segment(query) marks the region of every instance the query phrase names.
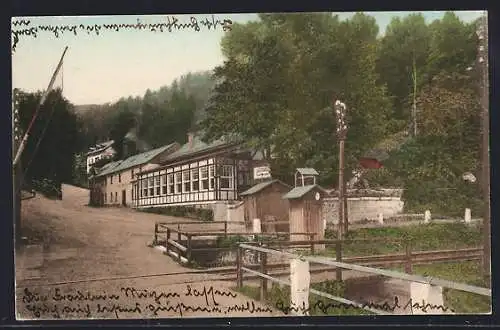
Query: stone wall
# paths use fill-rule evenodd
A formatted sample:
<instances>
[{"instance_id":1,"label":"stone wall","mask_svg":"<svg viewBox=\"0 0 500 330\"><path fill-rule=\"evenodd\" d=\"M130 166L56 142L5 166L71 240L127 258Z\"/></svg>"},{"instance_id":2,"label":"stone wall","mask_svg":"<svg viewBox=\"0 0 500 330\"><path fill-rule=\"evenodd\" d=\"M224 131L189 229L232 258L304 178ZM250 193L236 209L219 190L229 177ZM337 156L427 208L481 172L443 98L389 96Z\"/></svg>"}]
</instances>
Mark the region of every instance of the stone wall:
<instances>
[{"instance_id":1,"label":"stone wall","mask_svg":"<svg viewBox=\"0 0 500 330\"><path fill-rule=\"evenodd\" d=\"M244 202L239 202L235 204L231 204L227 205L227 229L229 233L238 233L247 232L244 220Z\"/></svg>"},{"instance_id":2,"label":"stone wall","mask_svg":"<svg viewBox=\"0 0 500 330\"><path fill-rule=\"evenodd\" d=\"M352 197L348 199L348 214L349 222L357 222L365 220L377 220L378 214L382 213L385 219L387 218L403 212L404 203L400 197ZM324 199L322 210L322 218L326 220L327 224L338 224L338 198L333 197L329 197Z\"/></svg>"}]
</instances>

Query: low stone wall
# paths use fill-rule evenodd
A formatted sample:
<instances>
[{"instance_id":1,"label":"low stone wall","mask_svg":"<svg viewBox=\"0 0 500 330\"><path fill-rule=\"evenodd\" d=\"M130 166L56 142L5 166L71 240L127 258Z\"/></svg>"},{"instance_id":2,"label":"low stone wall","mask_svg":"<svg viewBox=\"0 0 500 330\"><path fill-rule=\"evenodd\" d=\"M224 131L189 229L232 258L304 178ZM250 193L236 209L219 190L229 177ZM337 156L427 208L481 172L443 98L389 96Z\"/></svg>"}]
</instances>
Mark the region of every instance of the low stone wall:
<instances>
[{"instance_id":1,"label":"low stone wall","mask_svg":"<svg viewBox=\"0 0 500 330\"><path fill-rule=\"evenodd\" d=\"M386 218L399 214L403 212L404 203L400 197L350 197L347 202L348 208L348 217L350 223L366 220L377 220L379 214L381 213ZM334 197L328 197L324 199L322 207L322 218L326 220L327 224L338 224L338 198Z\"/></svg>"}]
</instances>

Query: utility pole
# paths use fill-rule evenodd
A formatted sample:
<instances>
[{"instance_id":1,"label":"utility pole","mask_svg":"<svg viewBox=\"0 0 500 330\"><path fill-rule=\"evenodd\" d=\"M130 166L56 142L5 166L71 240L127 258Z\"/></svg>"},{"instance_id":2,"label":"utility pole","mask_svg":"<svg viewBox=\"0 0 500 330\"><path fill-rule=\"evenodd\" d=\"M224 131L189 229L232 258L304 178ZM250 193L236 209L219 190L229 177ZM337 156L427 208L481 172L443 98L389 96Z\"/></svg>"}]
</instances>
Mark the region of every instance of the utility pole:
<instances>
[{"instance_id":1,"label":"utility pole","mask_svg":"<svg viewBox=\"0 0 500 330\"><path fill-rule=\"evenodd\" d=\"M345 116L346 112L346 105L340 101L336 100L334 105L337 123L337 127L336 131L339 142L339 166L338 203L338 213L339 217L338 224L338 239L343 239L343 237L346 232L346 224L345 211L346 205L344 200L346 191L345 187L344 170L345 165L344 152L345 141L348 129Z\"/></svg>"},{"instance_id":2,"label":"utility pole","mask_svg":"<svg viewBox=\"0 0 500 330\"><path fill-rule=\"evenodd\" d=\"M482 113L481 120L481 131L482 135L481 148L481 178L480 182L482 195L484 204L483 209L483 255L482 264L483 276L489 286L491 279L491 237L490 198L490 175L489 152L489 83L488 52L488 28L487 13L485 10L480 22L477 33L479 39L478 62L480 70L480 92Z\"/></svg>"},{"instance_id":3,"label":"utility pole","mask_svg":"<svg viewBox=\"0 0 500 330\"><path fill-rule=\"evenodd\" d=\"M416 105L417 83L417 76L416 65L415 56L413 56L413 63L412 67L413 67L412 71L413 89L413 99L412 110L413 134L415 138L417 135L417 109Z\"/></svg>"}]
</instances>

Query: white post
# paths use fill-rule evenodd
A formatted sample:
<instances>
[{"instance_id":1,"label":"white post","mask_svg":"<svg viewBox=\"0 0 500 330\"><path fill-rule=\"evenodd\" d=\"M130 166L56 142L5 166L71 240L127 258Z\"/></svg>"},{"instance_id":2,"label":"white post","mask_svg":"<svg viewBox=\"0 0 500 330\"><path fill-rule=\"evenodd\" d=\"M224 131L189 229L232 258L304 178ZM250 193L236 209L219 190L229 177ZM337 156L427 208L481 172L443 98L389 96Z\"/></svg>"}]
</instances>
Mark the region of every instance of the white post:
<instances>
[{"instance_id":1,"label":"white post","mask_svg":"<svg viewBox=\"0 0 500 330\"><path fill-rule=\"evenodd\" d=\"M382 225L384 224L384 218L382 213L379 213L378 216L378 223Z\"/></svg>"},{"instance_id":2,"label":"white post","mask_svg":"<svg viewBox=\"0 0 500 330\"><path fill-rule=\"evenodd\" d=\"M261 233L261 223L260 219L256 218L254 219L253 220L253 233L257 234Z\"/></svg>"},{"instance_id":3,"label":"white post","mask_svg":"<svg viewBox=\"0 0 500 330\"><path fill-rule=\"evenodd\" d=\"M290 262L291 292L291 301L290 305L291 309L291 313L297 316L305 316L309 315L308 308L309 310L309 291L310 281L309 262L298 259L292 259Z\"/></svg>"},{"instance_id":4,"label":"white post","mask_svg":"<svg viewBox=\"0 0 500 330\"><path fill-rule=\"evenodd\" d=\"M253 233L256 234L260 234L261 232L261 223L260 219L256 218L254 219L253 220ZM255 237L257 236L253 235L253 239L255 239Z\"/></svg>"},{"instance_id":5,"label":"white post","mask_svg":"<svg viewBox=\"0 0 500 330\"><path fill-rule=\"evenodd\" d=\"M471 210L470 208L466 208L465 210L465 214L464 217L465 223L470 223L471 221Z\"/></svg>"},{"instance_id":6,"label":"white post","mask_svg":"<svg viewBox=\"0 0 500 330\"><path fill-rule=\"evenodd\" d=\"M429 223L431 220L431 214L430 210L426 210L424 214L424 223Z\"/></svg>"},{"instance_id":7,"label":"white post","mask_svg":"<svg viewBox=\"0 0 500 330\"><path fill-rule=\"evenodd\" d=\"M411 314L424 315L447 314L451 313L444 305L443 295L441 286L436 286L428 284L419 283L415 282L411 282L410 286L411 296L411 303L407 305L411 307Z\"/></svg>"}]
</instances>

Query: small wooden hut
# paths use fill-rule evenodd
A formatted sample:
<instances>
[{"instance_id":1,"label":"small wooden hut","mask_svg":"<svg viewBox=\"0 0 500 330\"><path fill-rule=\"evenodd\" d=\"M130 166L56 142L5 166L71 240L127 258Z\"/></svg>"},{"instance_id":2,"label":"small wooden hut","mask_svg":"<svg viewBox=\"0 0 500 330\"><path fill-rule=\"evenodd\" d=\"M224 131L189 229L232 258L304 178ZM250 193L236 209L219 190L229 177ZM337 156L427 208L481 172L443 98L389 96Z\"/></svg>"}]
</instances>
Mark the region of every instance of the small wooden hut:
<instances>
[{"instance_id":1,"label":"small wooden hut","mask_svg":"<svg viewBox=\"0 0 500 330\"><path fill-rule=\"evenodd\" d=\"M253 220L257 218L261 220L262 232L288 231L288 219L289 205L288 200L282 199L283 194L289 191L291 187L279 180L269 180L255 185L240 194L244 202L244 215L247 228L251 228Z\"/></svg>"},{"instance_id":2,"label":"small wooden hut","mask_svg":"<svg viewBox=\"0 0 500 330\"><path fill-rule=\"evenodd\" d=\"M321 216L322 205L324 196L328 194L326 190L316 184L316 180L317 172L313 169L297 169L296 177L296 187L282 197L289 201L289 213L290 233L297 233L301 232L316 233L314 239L319 240L324 239L325 228ZM291 235L289 240L308 240L310 236L298 235ZM305 179L312 180L312 182L306 182ZM300 175L300 180L297 179Z\"/></svg>"}]
</instances>

